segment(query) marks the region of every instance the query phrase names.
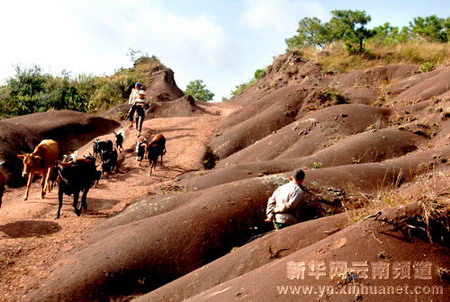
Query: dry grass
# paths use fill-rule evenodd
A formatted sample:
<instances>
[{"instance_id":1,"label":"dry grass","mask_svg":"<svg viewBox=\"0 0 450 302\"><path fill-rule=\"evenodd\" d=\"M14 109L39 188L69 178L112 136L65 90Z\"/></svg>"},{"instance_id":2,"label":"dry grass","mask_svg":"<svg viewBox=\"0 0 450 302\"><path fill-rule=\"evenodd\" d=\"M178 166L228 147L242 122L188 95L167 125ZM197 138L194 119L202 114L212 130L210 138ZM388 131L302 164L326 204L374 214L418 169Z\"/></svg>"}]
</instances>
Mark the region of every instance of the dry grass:
<instances>
[{"instance_id":1,"label":"dry grass","mask_svg":"<svg viewBox=\"0 0 450 302\"><path fill-rule=\"evenodd\" d=\"M353 195L346 201L342 203L346 211L350 221L357 222L366 217L370 216L387 208L389 208L407 204L411 201L404 196L398 194L397 190L399 186L401 178L401 174L397 179L390 187L381 189L376 193L372 195L364 194Z\"/></svg>"},{"instance_id":2,"label":"dry grass","mask_svg":"<svg viewBox=\"0 0 450 302\"><path fill-rule=\"evenodd\" d=\"M153 76L152 74L164 68L165 67L160 61L157 57L153 56L149 57L143 57L139 59L135 62L133 72L134 70L135 77L136 77L142 82L151 83L153 80Z\"/></svg>"},{"instance_id":3,"label":"dry grass","mask_svg":"<svg viewBox=\"0 0 450 302\"><path fill-rule=\"evenodd\" d=\"M342 42L331 43L322 52L313 47L305 47L300 50L304 58L311 60L320 64L325 72L331 72L340 73L358 69L368 68L381 65L392 64L424 64L424 66L450 66L450 43L435 43L420 41L414 41L391 46L379 45L370 42L366 44L367 52L363 54L349 54Z\"/></svg>"},{"instance_id":4,"label":"dry grass","mask_svg":"<svg viewBox=\"0 0 450 302\"><path fill-rule=\"evenodd\" d=\"M328 46L322 51L320 51L313 47L307 47L300 49L302 57L315 62L319 64L324 72L342 73L347 72L353 70L376 66L377 62L368 60L361 55L350 55L342 43L333 43Z\"/></svg>"},{"instance_id":5,"label":"dry grass","mask_svg":"<svg viewBox=\"0 0 450 302\"><path fill-rule=\"evenodd\" d=\"M445 246L449 245L450 239L450 173L440 172L435 171L419 177L411 185L412 189L409 194L402 189L395 189L395 183L392 188L382 190L374 196L368 196L362 195L355 198L350 198L345 205L350 222L357 222L361 220L366 220L370 218L376 218L381 215L386 208L405 206L412 202L417 202L421 208L419 215L411 216L405 226L408 230L419 230L423 233L419 236L423 239L427 238L432 243L439 243Z\"/></svg>"},{"instance_id":6,"label":"dry grass","mask_svg":"<svg viewBox=\"0 0 450 302\"><path fill-rule=\"evenodd\" d=\"M443 243L448 244L447 240L450 232L450 222L449 218L450 210L450 173L438 172L427 180L425 180L421 183L424 194L420 198L420 203L423 210L423 215L422 219L426 226L427 235L431 242L433 242L434 238ZM438 236L435 234L438 229Z\"/></svg>"},{"instance_id":7,"label":"dry grass","mask_svg":"<svg viewBox=\"0 0 450 302\"><path fill-rule=\"evenodd\" d=\"M432 172L419 176L411 183L407 189L399 189L401 174L397 179L390 187L381 189L373 195L360 194L352 196L343 204L351 221L356 222L364 218L375 214L387 208L395 207L405 205L411 202L420 202L424 215L423 220L427 225L431 220L435 221L440 220L444 217L446 221L447 214L450 210L450 173L439 171L432 171Z\"/></svg>"},{"instance_id":8,"label":"dry grass","mask_svg":"<svg viewBox=\"0 0 450 302\"><path fill-rule=\"evenodd\" d=\"M428 62L433 62L439 65L443 65L447 66L450 65L450 44L448 43L413 42L394 45L391 47L380 47L374 48L371 52L385 63L390 64L396 63L411 64L422 64Z\"/></svg>"}]
</instances>

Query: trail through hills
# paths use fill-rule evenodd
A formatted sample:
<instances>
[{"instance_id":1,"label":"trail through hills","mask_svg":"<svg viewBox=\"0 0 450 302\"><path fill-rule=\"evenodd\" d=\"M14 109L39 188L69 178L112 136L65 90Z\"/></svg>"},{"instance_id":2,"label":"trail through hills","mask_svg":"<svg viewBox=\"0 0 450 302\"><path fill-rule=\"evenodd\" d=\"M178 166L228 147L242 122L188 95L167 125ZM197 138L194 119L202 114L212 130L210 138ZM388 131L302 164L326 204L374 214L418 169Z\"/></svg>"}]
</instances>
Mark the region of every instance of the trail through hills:
<instances>
[{"instance_id":1,"label":"trail through hills","mask_svg":"<svg viewBox=\"0 0 450 302\"><path fill-rule=\"evenodd\" d=\"M65 196L61 219L53 220L57 207L57 187L41 201L39 194L40 183L36 182L32 184L29 201L23 201L24 188L9 190L5 193L0 218L0 245L1 286L0 291L4 301L19 301L22 295L38 285L49 274L51 266L66 253L83 243L83 234L90 230L95 230L101 222L107 218L120 212L135 200L145 196L164 193L155 187L179 175L190 171L202 169L202 159L205 152L205 145L221 118L215 115L223 109L211 105L207 110L213 110L214 114L200 117L162 118L152 119L145 121L142 137L150 138L157 133L162 133L166 136L168 152L164 158L164 167L158 166L152 177L148 177L148 161L143 162L139 167L135 159L134 149L137 138L133 129L128 129L128 123L124 123L126 138L124 145L125 151L119 155L121 163L118 171L108 179L102 179L98 187L90 190L88 197L88 211L77 217L71 204L72 197ZM92 140L79 150L80 156L92 152ZM113 139L113 134L97 137L103 139Z\"/></svg>"}]
</instances>

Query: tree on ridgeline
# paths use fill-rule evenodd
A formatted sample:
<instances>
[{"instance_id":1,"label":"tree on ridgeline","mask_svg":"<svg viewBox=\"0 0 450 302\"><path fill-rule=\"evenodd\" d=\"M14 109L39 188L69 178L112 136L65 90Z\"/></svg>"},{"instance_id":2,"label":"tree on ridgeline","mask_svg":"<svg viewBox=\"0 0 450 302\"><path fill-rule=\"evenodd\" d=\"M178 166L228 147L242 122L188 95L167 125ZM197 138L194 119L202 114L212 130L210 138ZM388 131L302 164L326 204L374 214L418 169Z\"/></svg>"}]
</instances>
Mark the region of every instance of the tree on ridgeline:
<instances>
[{"instance_id":1,"label":"tree on ridgeline","mask_svg":"<svg viewBox=\"0 0 450 302\"><path fill-rule=\"evenodd\" d=\"M318 48L322 48L326 45L335 41L343 40L347 48L351 52L358 52L360 53L364 51L364 42L375 35L375 31L371 30L366 27L371 18L365 11L351 10L335 10L331 12L333 17L326 23L322 23L321 19L307 17L300 20L297 31L297 35L286 40L289 49L293 49L304 46L313 46Z\"/></svg>"},{"instance_id":2,"label":"tree on ridgeline","mask_svg":"<svg viewBox=\"0 0 450 302\"><path fill-rule=\"evenodd\" d=\"M198 79L197 80L191 81L186 87L185 93L186 95L190 95L195 99L201 101L209 101L213 100L214 94L206 88L206 86L203 82L202 80Z\"/></svg>"},{"instance_id":3,"label":"tree on ridgeline","mask_svg":"<svg viewBox=\"0 0 450 302\"><path fill-rule=\"evenodd\" d=\"M297 35L287 39L286 40L287 46L291 49L298 47L307 46L312 46L316 47L323 48L326 44L331 42L330 35L330 29L328 25L322 23L321 20L315 17L311 18L307 17L299 21L299 23L297 31Z\"/></svg>"},{"instance_id":4,"label":"tree on ridgeline","mask_svg":"<svg viewBox=\"0 0 450 302\"><path fill-rule=\"evenodd\" d=\"M371 17L364 11L352 10L335 10L331 12L333 16L326 26L330 29L330 41L343 40L348 50L352 53L362 53L364 50L364 42L375 35L375 31L366 27L367 23L371 21Z\"/></svg>"},{"instance_id":5,"label":"tree on ridgeline","mask_svg":"<svg viewBox=\"0 0 450 302\"><path fill-rule=\"evenodd\" d=\"M441 42L445 43L449 41L450 37L450 17L445 19L437 17L436 15L432 15L425 18L419 17L414 18L410 24L411 32L417 35L430 42Z\"/></svg>"},{"instance_id":6,"label":"tree on ridgeline","mask_svg":"<svg viewBox=\"0 0 450 302\"><path fill-rule=\"evenodd\" d=\"M390 46L411 41L421 41L445 43L450 41L450 17L446 18L441 18L434 15L426 17L416 17L406 26L400 28L387 23L370 29L366 26L371 20L371 16L364 11L354 10L332 10L332 17L329 21L324 23L320 19L307 17L300 20L298 26L296 35L285 40L289 50L299 49L306 46L311 46L321 50L327 45L337 41L342 41L350 53L362 53L366 51L364 44L369 40L379 46L381 45Z\"/></svg>"},{"instance_id":7,"label":"tree on ridgeline","mask_svg":"<svg viewBox=\"0 0 450 302\"><path fill-rule=\"evenodd\" d=\"M411 31L409 27L405 26L401 29L395 26L393 26L389 23L385 23L381 25L374 28L375 34L370 40L374 42L378 45L386 45L390 46L394 45L398 43L403 43L411 39Z\"/></svg>"}]
</instances>

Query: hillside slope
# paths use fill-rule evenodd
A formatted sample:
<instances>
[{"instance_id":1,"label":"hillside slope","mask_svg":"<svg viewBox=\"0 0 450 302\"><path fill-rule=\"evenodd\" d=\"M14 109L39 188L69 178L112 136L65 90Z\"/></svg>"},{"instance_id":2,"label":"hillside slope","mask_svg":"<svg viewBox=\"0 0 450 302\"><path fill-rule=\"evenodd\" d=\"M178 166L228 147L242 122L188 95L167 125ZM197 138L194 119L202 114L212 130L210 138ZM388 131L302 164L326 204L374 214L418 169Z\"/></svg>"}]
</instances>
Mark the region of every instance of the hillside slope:
<instances>
[{"instance_id":1,"label":"hillside slope","mask_svg":"<svg viewBox=\"0 0 450 302\"><path fill-rule=\"evenodd\" d=\"M450 87L449 68L444 68L428 73L419 73L416 65L384 66L337 75L322 73L319 65L304 60L296 53L289 53L279 57L260 80L235 98L222 104L200 105L197 113L180 118L156 118L145 122L145 135L149 137L158 132L168 136L168 169L160 170L156 178L143 176L133 160L134 137L128 135L122 166L124 174L105 182L114 193L118 205L130 205L116 210L114 216L101 221L88 231L79 233L77 243L42 268L41 274L33 271L38 281L23 291L14 291L25 301L96 301L101 300L184 301L297 301L300 294L280 291L279 286L325 286L331 290L325 296L315 291L307 299L325 301L404 301L403 295L372 295L368 293L336 294L330 292L351 285L400 286L438 288L443 292L416 295L420 300L446 301L449 291L450 237L448 219L450 188ZM293 170L303 168L306 172L305 186L307 193L300 212L302 223L274 232L272 226L264 222L267 200L275 188L287 181ZM303 278L288 268L300 267L304 261L307 275ZM387 267L391 275L379 277L377 267ZM97 199L111 199L110 192L98 191ZM331 262L341 262L341 266L329 272ZM407 261L404 271L400 272L399 263ZM86 144L79 152L86 152L91 146ZM203 170L202 165L215 167L211 170Z\"/></svg>"}]
</instances>

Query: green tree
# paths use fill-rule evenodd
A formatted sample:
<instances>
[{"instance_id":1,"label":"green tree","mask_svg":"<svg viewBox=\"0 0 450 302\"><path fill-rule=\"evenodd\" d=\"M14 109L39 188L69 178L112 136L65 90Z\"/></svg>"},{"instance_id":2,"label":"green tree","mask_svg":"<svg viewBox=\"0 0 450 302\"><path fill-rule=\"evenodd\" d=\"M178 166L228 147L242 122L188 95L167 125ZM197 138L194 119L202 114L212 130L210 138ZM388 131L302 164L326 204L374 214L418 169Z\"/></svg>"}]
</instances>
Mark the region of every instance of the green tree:
<instances>
[{"instance_id":1,"label":"green tree","mask_svg":"<svg viewBox=\"0 0 450 302\"><path fill-rule=\"evenodd\" d=\"M360 53L364 51L364 41L374 36L376 31L366 28L367 23L370 22L371 18L365 11L351 10L335 10L331 12L333 16L327 25L330 28L329 39L334 41L343 39L347 48L351 52L358 52Z\"/></svg>"},{"instance_id":2,"label":"green tree","mask_svg":"<svg viewBox=\"0 0 450 302\"><path fill-rule=\"evenodd\" d=\"M28 114L30 113L43 111L45 106L44 104L48 96L46 93L46 84L51 77L50 75L43 73L40 67L36 66L26 69L21 68L20 66L16 66L15 69L16 73L14 77L7 80L4 90L4 94L5 98L0 101L3 102L2 109L6 111L1 113L6 116Z\"/></svg>"},{"instance_id":3,"label":"green tree","mask_svg":"<svg viewBox=\"0 0 450 302\"><path fill-rule=\"evenodd\" d=\"M421 37L431 42L448 42L449 38L448 34L450 30L450 18L445 19L437 17L436 15L432 15L425 18L419 17L414 18L410 25L411 31Z\"/></svg>"},{"instance_id":4,"label":"green tree","mask_svg":"<svg viewBox=\"0 0 450 302\"><path fill-rule=\"evenodd\" d=\"M379 45L386 45L391 46L396 44L405 42L413 37L413 35L408 27L405 26L401 29L395 26L392 26L389 22L374 28L375 35L371 39L371 41L375 42Z\"/></svg>"},{"instance_id":5,"label":"green tree","mask_svg":"<svg viewBox=\"0 0 450 302\"><path fill-rule=\"evenodd\" d=\"M16 71L15 77L11 78L7 80L7 86L9 87L11 94L16 96L35 95L45 90L45 84L51 76L43 73L40 67L36 66L26 69L21 68L20 66L15 66L15 73Z\"/></svg>"},{"instance_id":6,"label":"green tree","mask_svg":"<svg viewBox=\"0 0 450 302\"><path fill-rule=\"evenodd\" d=\"M84 112L96 112L108 109L126 100L135 82L139 81L149 83L153 81L153 74L164 67L156 56L148 56L139 51L130 50L130 56L133 60L134 68L120 68L112 76L101 76L85 75L73 76L65 70L58 77L43 72L41 68L37 66L29 68L16 67L16 74L7 80L6 84L0 87L0 117L8 117L44 111L51 109L59 110L66 109Z\"/></svg>"},{"instance_id":7,"label":"green tree","mask_svg":"<svg viewBox=\"0 0 450 302\"><path fill-rule=\"evenodd\" d=\"M332 17L329 22L323 24L319 18L304 18L299 22L299 26L297 30L297 35L286 40L289 51L304 46L312 46L322 48L329 43L343 39L347 48L351 52L364 52L364 41L374 36L376 32L365 27L371 18L365 11L351 10L333 10Z\"/></svg>"},{"instance_id":8,"label":"green tree","mask_svg":"<svg viewBox=\"0 0 450 302\"><path fill-rule=\"evenodd\" d=\"M80 94L77 88L77 81L73 80L68 72L63 72L61 76L54 77L43 72L38 66L26 69L16 67L16 76L8 79L5 86L1 87L0 100L0 115L5 117L45 111L52 109L58 110L67 109L85 112L89 110L90 103L89 96Z\"/></svg>"},{"instance_id":9,"label":"green tree","mask_svg":"<svg viewBox=\"0 0 450 302\"><path fill-rule=\"evenodd\" d=\"M202 80L198 79L198 80L191 81L186 87L186 89L185 94L190 95L196 99L196 100L205 101L210 101L214 98L214 94L208 90Z\"/></svg>"},{"instance_id":10,"label":"green tree","mask_svg":"<svg viewBox=\"0 0 450 302\"><path fill-rule=\"evenodd\" d=\"M406 26L403 26L401 30L399 31L397 36L396 37L396 38L399 43L403 43L413 38L413 35L410 28Z\"/></svg>"},{"instance_id":11,"label":"green tree","mask_svg":"<svg viewBox=\"0 0 450 302\"><path fill-rule=\"evenodd\" d=\"M397 43L397 38L399 31L398 27L393 26L389 23L388 22L381 25L379 26L374 28L375 34L373 38L372 37L372 41L374 41L378 44L385 45L393 45Z\"/></svg>"},{"instance_id":12,"label":"green tree","mask_svg":"<svg viewBox=\"0 0 450 302\"><path fill-rule=\"evenodd\" d=\"M307 17L299 21L299 23L297 31L297 35L286 40L287 46L288 44L288 49L292 50L304 46L311 46L323 48L327 43L331 42L330 29L327 24L322 24L321 20L315 17L311 18Z\"/></svg>"},{"instance_id":13,"label":"green tree","mask_svg":"<svg viewBox=\"0 0 450 302\"><path fill-rule=\"evenodd\" d=\"M450 41L450 17L449 17L443 21L442 24L444 28L445 33L447 38L447 41Z\"/></svg>"}]
</instances>

